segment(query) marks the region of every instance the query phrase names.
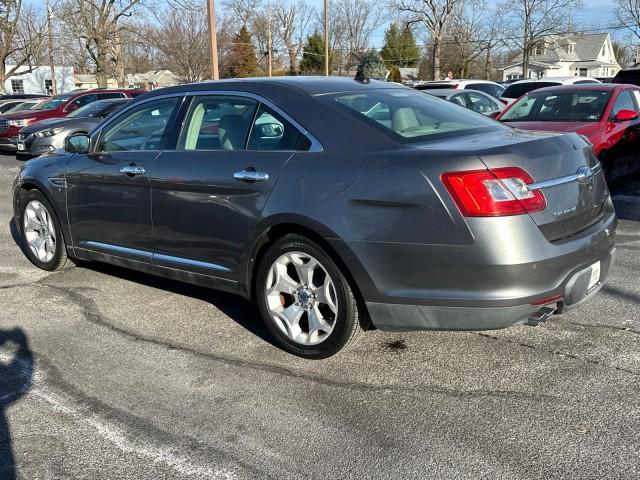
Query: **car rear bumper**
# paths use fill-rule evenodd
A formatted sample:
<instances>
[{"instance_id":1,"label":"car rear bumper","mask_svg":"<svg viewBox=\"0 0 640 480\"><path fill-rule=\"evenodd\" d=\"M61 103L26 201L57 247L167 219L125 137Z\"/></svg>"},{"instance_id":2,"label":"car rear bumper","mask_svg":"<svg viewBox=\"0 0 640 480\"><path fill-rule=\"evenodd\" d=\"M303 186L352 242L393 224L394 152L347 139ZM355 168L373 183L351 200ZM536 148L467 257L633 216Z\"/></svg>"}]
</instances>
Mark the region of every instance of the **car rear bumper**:
<instances>
[{"instance_id":1,"label":"car rear bumper","mask_svg":"<svg viewBox=\"0 0 640 480\"><path fill-rule=\"evenodd\" d=\"M483 230L476 224L474 242L468 245L441 245L393 244L378 242L345 242L344 246L359 260L362 269L350 268L361 292L373 324L379 329L398 330L437 329L446 330L476 330L500 328L528 322L529 318L547 304L552 304L562 311L579 305L598 291L608 274L613 260L617 219L608 200L608 210L601 220L572 238L550 243L527 215L487 221ZM600 280L588 290L591 266L599 262ZM339 254L341 247L334 245Z\"/></svg>"},{"instance_id":2,"label":"car rear bumper","mask_svg":"<svg viewBox=\"0 0 640 480\"><path fill-rule=\"evenodd\" d=\"M561 298L546 304L527 304L503 307L469 307L422 305L412 305L366 302L367 309L374 325L379 329L393 331L432 330L485 330L498 329L520 324L538 323L537 315L552 306L551 312L563 313L584 303L599 291L607 277L613 262L615 248L600 257L600 278L597 284L588 290L587 286L591 277L591 265L580 268L568 277L562 288Z\"/></svg>"}]
</instances>

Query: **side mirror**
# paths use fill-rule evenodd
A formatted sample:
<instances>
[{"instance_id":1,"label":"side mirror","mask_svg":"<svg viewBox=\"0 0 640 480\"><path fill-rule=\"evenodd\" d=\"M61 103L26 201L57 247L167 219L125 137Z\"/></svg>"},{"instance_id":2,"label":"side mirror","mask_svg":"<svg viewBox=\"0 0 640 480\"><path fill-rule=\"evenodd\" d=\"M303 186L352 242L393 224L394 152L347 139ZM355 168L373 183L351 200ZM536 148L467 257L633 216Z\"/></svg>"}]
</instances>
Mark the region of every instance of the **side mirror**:
<instances>
[{"instance_id":1,"label":"side mirror","mask_svg":"<svg viewBox=\"0 0 640 480\"><path fill-rule=\"evenodd\" d=\"M487 116L493 119L496 119L499 115L501 112L499 109L498 111L494 111L488 114Z\"/></svg>"},{"instance_id":2,"label":"side mirror","mask_svg":"<svg viewBox=\"0 0 640 480\"><path fill-rule=\"evenodd\" d=\"M640 115L639 113L633 110L620 110L616 115L614 119L615 122L622 122L629 121L637 119Z\"/></svg>"},{"instance_id":3,"label":"side mirror","mask_svg":"<svg viewBox=\"0 0 640 480\"><path fill-rule=\"evenodd\" d=\"M65 139L64 146L65 151L72 153L80 153L82 154L89 153L90 147L90 136L83 134L77 134L69 136Z\"/></svg>"}]
</instances>

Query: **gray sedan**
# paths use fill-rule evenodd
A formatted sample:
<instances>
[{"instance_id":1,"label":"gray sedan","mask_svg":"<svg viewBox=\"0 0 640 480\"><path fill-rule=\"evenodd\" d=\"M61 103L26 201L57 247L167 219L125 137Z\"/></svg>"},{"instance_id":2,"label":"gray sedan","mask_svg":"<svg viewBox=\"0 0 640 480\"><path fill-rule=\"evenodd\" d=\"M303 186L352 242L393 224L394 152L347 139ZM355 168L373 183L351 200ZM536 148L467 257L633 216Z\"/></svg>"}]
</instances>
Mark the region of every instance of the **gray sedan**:
<instances>
[{"instance_id":1,"label":"gray sedan","mask_svg":"<svg viewBox=\"0 0 640 480\"><path fill-rule=\"evenodd\" d=\"M487 116L494 118L505 108L505 104L499 100L483 92L465 89L466 90L450 89L434 89L424 88L420 85L420 86L413 87L423 92L446 100ZM428 83L424 86L428 87Z\"/></svg>"},{"instance_id":2,"label":"gray sedan","mask_svg":"<svg viewBox=\"0 0 640 480\"><path fill-rule=\"evenodd\" d=\"M34 123L21 129L18 135L16 158L20 160L26 160L63 147L65 138L70 135L89 132L101 121L130 100L126 98L115 98L96 101L79 108L65 117L49 119Z\"/></svg>"},{"instance_id":3,"label":"gray sedan","mask_svg":"<svg viewBox=\"0 0 640 480\"><path fill-rule=\"evenodd\" d=\"M318 359L334 354L366 329L403 330L485 330L520 324L534 325L588 300L602 287L612 263L617 221L604 177L590 145L581 135L523 132L406 87L379 81L360 82L344 78L283 77L279 78L230 80L183 85L146 93L100 124L91 134L68 137L65 150L23 164L13 187L15 219L30 262L48 271L64 268L68 259L102 262L239 294L256 302L263 320L276 343L296 355Z\"/></svg>"}]
</instances>

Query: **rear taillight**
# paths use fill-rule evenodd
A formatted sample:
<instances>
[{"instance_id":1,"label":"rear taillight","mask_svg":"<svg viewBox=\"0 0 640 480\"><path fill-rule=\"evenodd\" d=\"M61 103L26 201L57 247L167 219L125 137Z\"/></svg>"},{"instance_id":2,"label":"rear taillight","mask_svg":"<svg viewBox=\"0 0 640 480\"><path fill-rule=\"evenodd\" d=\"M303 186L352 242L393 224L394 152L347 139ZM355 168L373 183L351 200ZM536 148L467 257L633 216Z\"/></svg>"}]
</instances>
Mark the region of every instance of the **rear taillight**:
<instances>
[{"instance_id":1,"label":"rear taillight","mask_svg":"<svg viewBox=\"0 0 640 480\"><path fill-rule=\"evenodd\" d=\"M529 190L527 185L534 182L530 175L522 169L517 167L507 167L489 170L450 172L442 174L442 181L464 216L500 216L524 214L544 210L546 203L545 197L540 190Z\"/></svg>"}]
</instances>

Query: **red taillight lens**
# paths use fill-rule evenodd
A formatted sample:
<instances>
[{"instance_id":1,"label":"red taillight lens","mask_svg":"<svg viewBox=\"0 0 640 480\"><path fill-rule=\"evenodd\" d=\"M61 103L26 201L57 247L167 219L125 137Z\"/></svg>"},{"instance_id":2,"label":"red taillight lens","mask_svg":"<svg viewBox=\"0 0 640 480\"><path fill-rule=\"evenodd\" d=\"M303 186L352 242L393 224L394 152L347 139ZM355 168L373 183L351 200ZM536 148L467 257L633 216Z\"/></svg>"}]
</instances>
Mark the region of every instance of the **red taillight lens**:
<instances>
[{"instance_id":1,"label":"red taillight lens","mask_svg":"<svg viewBox=\"0 0 640 480\"><path fill-rule=\"evenodd\" d=\"M530 191L526 186L534 182L530 175L522 169L517 167L507 167L498 169L454 172L450 172L442 174L442 181L453 198L464 216L498 216L515 215L540 211L546 209L546 199L540 190Z\"/></svg>"}]
</instances>

